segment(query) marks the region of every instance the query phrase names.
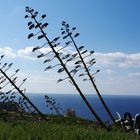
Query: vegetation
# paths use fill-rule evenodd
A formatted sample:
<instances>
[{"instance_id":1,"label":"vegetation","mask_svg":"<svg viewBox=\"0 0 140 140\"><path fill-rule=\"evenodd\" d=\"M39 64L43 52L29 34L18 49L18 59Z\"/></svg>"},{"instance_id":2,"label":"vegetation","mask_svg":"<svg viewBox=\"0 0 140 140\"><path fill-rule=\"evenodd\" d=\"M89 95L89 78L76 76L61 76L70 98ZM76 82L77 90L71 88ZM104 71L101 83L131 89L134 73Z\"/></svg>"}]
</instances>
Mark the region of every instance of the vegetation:
<instances>
[{"instance_id":1,"label":"vegetation","mask_svg":"<svg viewBox=\"0 0 140 140\"><path fill-rule=\"evenodd\" d=\"M45 20L46 16L44 13L41 17L38 16L38 12L33 9L29 7L26 7L27 16L26 14L24 18L28 19L28 26L29 30L33 31L28 35L28 39L35 37L39 40L43 39L45 40L45 44L33 48L33 52L40 50L43 48L47 47L51 48L51 51L47 52L40 53L40 54L36 56L39 58L44 58L44 63L49 63L57 59L58 60L57 64L50 65L46 67L44 71L46 71L55 67L60 68L56 71L59 73L63 73L65 72L67 76L58 80L57 83L59 83L65 80L68 80L75 88L76 89L91 113L101 125L107 129L109 129L107 127L95 111L94 109L89 102L84 94L76 80L80 77L86 76L87 77L82 80L85 81L90 80L99 97L100 100L108 114L113 122L115 122L115 120L112 114L103 99L95 83L94 75L100 71L100 69L93 73L90 73L92 66L96 63L95 58L91 58L91 55L95 52L93 51L89 51L84 49L84 46L80 46L76 44L75 40L79 35L79 33L75 33L75 31L76 27L70 28L69 24L68 24L64 21L62 22L61 35L54 38L53 40L49 38L47 33L46 32L46 28L48 28L49 23L45 22L44 24L44 18ZM73 54L69 53L65 54L63 51L71 44L72 45L73 43L76 53ZM68 40L65 42L65 46L61 47L60 46L60 38L63 38L63 40ZM71 62L72 63L74 67L70 68L67 64ZM54 56L48 57L49 53L53 53ZM76 74L80 72L82 74ZM63 37L60 36L62 35ZM85 72L82 71L84 70Z\"/></svg>"},{"instance_id":2,"label":"vegetation","mask_svg":"<svg viewBox=\"0 0 140 140\"><path fill-rule=\"evenodd\" d=\"M140 137L135 135L131 131L130 133L126 133L119 128L114 127L111 131L107 131L107 130L103 128L99 128L95 122L88 121L78 118L65 118L66 122L67 123L63 123L58 116L50 116L52 117L48 117L48 122L44 121L39 122L27 121L18 121L6 122L0 121L0 140L7 140L5 139L12 140L60 140L58 139L65 140L113 140L140 140Z\"/></svg>"},{"instance_id":3,"label":"vegetation","mask_svg":"<svg viewBox=\"0 0 140 140\"><path fill-rule=\"evenodd\" d=\"M38 33L31 33L28 35L28 39L37 36L38 40L45 38L46 43L40 46L34 47L32 51L34 52L39 50L47 45L53 50L49 52L42 53L37 56L39 58L44 57L44 63L50 62L56 59L60 62L55 65L49 65L44 71L51 69L55 67L59 66L58 73L62 73L65 71L68 76L58 80L57 83L59 83L67 79L76 89L90 111L97 121L90 121L79 118L73 117L64 117L61 113L61 109L60 105L56 103L55 99L46 95L44 98L46 103L46 107L57 112L58 116L50 116L43 114L40 111L24 93L24 90L21 90L21 86L23 85L27 78L23 79L19 86L17 82L17 74L19 70L18 68L12 75L7 75L8 71L11 67L13 63L0 63L2 66L0 69L0 133L0 140L60 140L80 140L84 139L89 140L135 140L139 140L140 137L133 134L133 132L126 133L124 129L113 125L111 126L107 123L103 122L88 101L81 89L76 80L79 77L87 77L81 80L85 81L90 80L100 99L106 111L110 117L113 123L115 120L106 104L103 99L95 83L94 75L100 71L100 69L93 73L91 73L91 67L96 63L95 58L91 58L91 55L95 52L93 51L84 50L84 46L77 46L75 39L80 33L73 33L76 28L70 28L69 24L63 21L62 24L61 33L62 37L60 36L54 38L53 40L49 39L45 30L49 23L42 23L46 15L42 15L40 20L37 19L38 12L33 10L32 8L26 7L27 15L24 17L29 19L28 26L30 30L34 29ZM73 44L76 51L76 53L72 54L64 54L63 51L69 44ZM57 42L60 38L67 39L67 41L63 47L59 47L60 43ZM53 53L53 58L46 59L46 56L51 53ZM73 62L73 67L71 70L68 66L68 62ZM20 95L17 102L14 102L17 96L17 92ZM4 54L0 58L0 62L3 61ZM5 87L9 86L9 90L5 91ZM76 73L81 72L78 74Z\"/></svg>"}]
</instances>

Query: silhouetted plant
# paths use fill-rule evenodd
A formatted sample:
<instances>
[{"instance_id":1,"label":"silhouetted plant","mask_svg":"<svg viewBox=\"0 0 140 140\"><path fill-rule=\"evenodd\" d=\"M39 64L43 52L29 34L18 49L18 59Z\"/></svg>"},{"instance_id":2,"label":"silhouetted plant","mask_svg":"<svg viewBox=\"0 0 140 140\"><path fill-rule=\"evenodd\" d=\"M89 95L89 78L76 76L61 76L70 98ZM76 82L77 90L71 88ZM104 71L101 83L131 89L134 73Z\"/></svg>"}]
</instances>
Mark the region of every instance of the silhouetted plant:
<instances>
[{"instance_id":1,"label":"silhouetted plant","mask_svg":"<svg viewBox=\"0 0 140 140\"><path fill-rule=\"evenodd\" d=\"M10 103L15 106L15 111L17 111L25 121L26 119L26 118L23 113L24 112L20 110L22 109L18 107L20 107L18 103L14 100L16 96L14 94L16 93L14 91L13 93L12 91L11 96L7 96L7 94L11 93L9 91L4 93L2 92L0 92L0 98L1 96L0 101L2 99L4 99L0 102L5 103L7 102ZM14 95L14 96L13 96L13 95Z\"/></svg>"},{"instance_id":2,"label":"silhouetted plant","mask_svg":"<svg viewBox=\"0 0 140 140\"><path fill-rule=\"evenodd\" d=\"M25 82L27 78L23 79L21 84L18 86L17 87L16 81L17 77L16 74L18 73L19 69L17 69L13 75L9 76L6 74L8 73L6 73L9 68L11 68L12 64L11 62L8 66L8 63L4 63L0 69L0 73L2 76L0 78L0 91L4 89L4 88L8 86L12 87L12 90L10 90L6 93L9 94L13 89L15 90L31 105L37 112L38 113L39 113L41 117L45 120L47 119L45 117L38 109L25 95L20 88L24 83ZM1 62L4 56L3 54L1 57L0 55L0 62ZM12 95L12 98L14 98L16 97ZM3 96L0 98L4 98Z\"/></svg>"},{"instance_id":3,"label":"silhouetted plant","mask_svg":"<svg viewBox=\"0 0 140 140\"><path fill-rule=\"evenodd\" d=\"M47 104L47 108L48 106L51 111L54 109L62 120L64 123L65 121L63 117L60 112L61 110L62 112L62 109L59 104L56 103L56 100L51 97L50 97L46 95L45 96L45 100Z\"/></svg>"},{"instance_id":4,"label":"silhouetted plant","mask_svg":"<svg viewBox=\"0 0 140 140\"><path fill-rule=\"evenodd\" d=\"M96 63L95 58L90 58L93 53L94 55L94 51L92 51L84 50L84 46L80 46L79 48L75 41L75 39L78 35L79 37L79 33L75 33L76 27L70 28L69 24L64 21L62 23L62 29L61 27L63 38L64 39L69 37L75 48L79 57L78 56L78 60L75 63L75 69L73 71L75 70L75 74L76 73L80 70L81 70L82 66L84 69L84 73L80 74L79 77L85 76L89 78L84 78L83 81L85 81L90 80L100 100L108 114L113 122L115 123L115 120L111 112L107 106L107 105L103 99L103 98L100 93L95 83L94 79L94 75L99 72L101 71L99 70L95 71L97 72L91 73L91 71L90 70L92 66ZM89 58L89 60L87 63L85 60L85 59Z\"/></svg>"},{"instance_id":5,"label":"silhouetted plant","mask_svg":"<svg viewBox=\"0 0 140 140\"><path fill-rule=\"evenodd\" d=\"M21 97L19 100L20 107L25 111L23 112L30 112L30 113L33 117L31 118L34 118L37 122L39 120L36 114L36 112L32 106L24 99L26 98Z\"/></svg>"},{"instance_id":6,"label":"silhouetted plant","mask_svg":"<svg viewBox=\"0 0 140 140\"><path fill-rule=\"evenodd\" d=\"M53 40L50 40L47 35L47 34L44 29L47 27L48 27L48 23L44 23L42 22L46 16L47 15L43 15L42 14L41 19L37 20L37 18L38 12L34 11L34 9L27 7L26 6L26 11L28 14L24 17L27 18L31 18L32 21L29 21L28 24L29 30L34 29L38 29L37 33L31 33L28 35L28 39L29 39L36 36L39 39L37 40L43 39L47 40L45 41L47 42L40 47L38 46L33 49L33 52L38 50L46 46L46 43L52 50L52 51L59 62L59 64L55 65L55 67L57 66L61 66L59 70L58 71L59 73L65 71L68 76L69 81L74 85L77 90L85 103L90 111L95 117L98 121L103 127L107 128L107 127L100 118L94 110L82 92L78 85L73 77L73 72L70 72L67 67L66 63L74 59L72 58L68 58L66 62L63 61L64 59L69 57L69 55L64 57L61 56L62 54L57 47L60 43L57 41L61 38L59 36L54 38ZM48 66L45 70L53 68L54 66ZM42 57L46 56L48 54L41 54L39 58ZM66 47L72 42L68 41L65 47ZM63 37L63 39L67 38L67 35ZM75 37L79 35L77 34L76 34ZM75 54L75 58L76 56L78 54ZM62 82L64 80L62 79L61 79ZM60 83L60 79L59 81Z\"/></svg>"}]
</instances>

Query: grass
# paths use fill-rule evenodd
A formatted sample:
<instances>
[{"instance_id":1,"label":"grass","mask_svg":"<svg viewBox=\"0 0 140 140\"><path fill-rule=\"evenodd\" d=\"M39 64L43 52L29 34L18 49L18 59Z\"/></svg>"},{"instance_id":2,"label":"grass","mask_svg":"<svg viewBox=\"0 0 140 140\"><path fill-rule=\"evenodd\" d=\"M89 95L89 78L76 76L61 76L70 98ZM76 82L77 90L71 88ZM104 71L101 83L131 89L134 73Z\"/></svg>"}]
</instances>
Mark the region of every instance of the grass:
<instances>
[{"instance_id":1,"label":"grass","mask_svg":"<svg viewBox=\"0 0 140 140\"><path fill-rule=\"evenodd\" d=\"M136 136L133 132L129 133L122 131L122 129L114 127L110 132L109 130L109 132L102 128L96 127L98 126L94 122L88 121L78 118L65 118L66 122L66 123L61 122L58 117L51 116L48 120L50 121L46 122L42 121L38 122L28 121L23 121L21 120L19 121L5 122L1 120L0 123L0 140L140 140L140 136Z\"/></svg>"}]
</instances>

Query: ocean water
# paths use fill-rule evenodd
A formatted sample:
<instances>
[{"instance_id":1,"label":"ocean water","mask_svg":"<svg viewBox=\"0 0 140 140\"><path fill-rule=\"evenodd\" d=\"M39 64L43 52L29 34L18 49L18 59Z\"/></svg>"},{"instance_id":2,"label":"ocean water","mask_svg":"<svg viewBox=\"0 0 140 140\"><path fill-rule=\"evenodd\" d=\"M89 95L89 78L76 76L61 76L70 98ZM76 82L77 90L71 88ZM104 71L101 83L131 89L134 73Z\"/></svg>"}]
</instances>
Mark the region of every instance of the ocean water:
<instances>
[{"instance_id":1,"label":"ocean water","mask_svg":"<svg viewBox=\"0 0 140 140\"><path fill-rule=\"evenodd\" d=\"M95 120L94 116L92 115L87 107L81 98L78 94L29 94L29 93L27 94L31 101L39 108L42 113L49 114L55 114L57 113L53 110L50 111L50 110L47 106L44 99L44 95L47 95L52 98L55 99L56 103L59 103L62 109L61 113L64 114L65 114L67 109L70 108L75 110L76 111L76 115L83 118L91 120ZM140 113L140 96L136 96L120 95L104 95L103 98L106 103L108 107L111 111L114 117L117 119L116 111L117 112L119 112L123 117L123 115L125 112L129 112L133 115L131 116L134 117L136 113ZM100 117L102 120L106 121L110 121L110 119L102 105L99 99L96 95L86 95L86 96L88 100L91 104L95 111Z\"/></svg>"}]
</instances>

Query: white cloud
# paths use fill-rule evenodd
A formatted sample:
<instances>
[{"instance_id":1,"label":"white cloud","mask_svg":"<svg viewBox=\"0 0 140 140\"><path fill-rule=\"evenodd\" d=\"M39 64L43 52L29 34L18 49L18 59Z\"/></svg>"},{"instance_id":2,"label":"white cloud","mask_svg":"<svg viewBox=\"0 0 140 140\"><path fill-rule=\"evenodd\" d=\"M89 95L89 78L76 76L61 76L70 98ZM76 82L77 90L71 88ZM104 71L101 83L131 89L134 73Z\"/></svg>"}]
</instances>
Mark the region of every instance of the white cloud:
<instances>
[{"instance_id":1,"label":"white cloud","mask_svg":"<svg viewBox=\"0 0 140 140\"><path fill-rule=\"evenodd\" d=\"M128 77L133 78L140 78L140 73L139 72L137 73L132 73L128 74Z\"/></svg>"},{"instance_id":2,"label":"white cloud","mask_svg":"<svg viewBox=\"0 0 140 140\"><path fill-rule=\"evenodd\" d=\"M111 69L106 69L105 73L106 71L106 74L111 74L115 73L115 71Z\"/></svg>"},{"instance_id":3,"label":"white cloud","mask_svg":"<svg viewBox=\"0 0 140 140\"><path fill-rule=\"evenodd\" d=\"M8 47L3 47L5 48L0 48L0 55L4 55L8 58L15 58L16 56L16 55L13 50L12 48Z\"/></svg>"},{"instance_id":4,"label":"white cloud","mask_svg":"<svg viewBox=\"0 0 140 140\"><path fill-rule=\"evenodd\" d=\"M140 53L132 53L130 54L121 52L105 53L103 53L97 52L93 54L92 57L95 57L97 61L97 64L101 66L109 67L109 68L114 66L123 68L136 67L140 67ZM46 54L47 53L51 51L51 49L50 47L46 48L39 49L38 51L34 52L32 52L33 47L27 47L23 49L19 49L17 53L19 57L26 58L26 59L37 60L37 55L38 55L42 53ZM61 52L64 54L68 54L68 53L72 54L76 52L72 50L70 46L69 48L66 48L60 51ZM50 57L50 58L55 55L53 53L49 53L51 54L46 56L46 57ZM63 47L57 47L56 50L58 50L62 48ZM86 61L89 59L90 59L89 57Z\"/></svg>"},{"instance_id":5,"label":"white cloud","mask_svg":"<svg viewBox=\"0 0 140 140\"><path fill-rule=\"evenodd\" d=\"M123 68L136 67L140 67L140 53L132 53L130 54L121 52L105 53L104 53L97 52L93 54L92 57L95 57L98 65L110 68L114 66ZM38 51L34 52L32 52L33 47L27 47L23 49L19 49L17 52L17 55L22 58L33 60L37 60L37 55L41 55L39 54L43 53L45 54L51 51L51 47L39 49ZM3 54L9 58L14 58L16 57L16 53L12 48L8 47L3 47L5 48L0 48L0 51L1 55ZM59 51L62 52L64 54L68 54L68 53L72 54L76 52L70 47L69 47ZM46 56L46 57L50 57L50 58L54 56L54 54L53 53L49 53L51 54ZM58 50L62 48L63 47L57 47L56 50Z\"/></svg>"},{"instance_id":6,"label":"white cloud","mask_svg":"<svg viewBox=\"0 0 140 140\"><path fill-rule=\"evenodd\" d=\"M22 58L33 60L37 60L37 56L41 54L41 53L45 53L44 54L49 52L52 50L49 48L42 48L37 51L33 52L32 51L34 47L27 47L23 49L19 49L17 52L18 56Z\"/></svg>"},{"instance_id":7,"label":"white cloud","mask_svg":"<svg viewBox=\"0 0 140 140\"><path fill-rule=\"evenodd\" d=\"M41 53L46 54L51 51L53 50L50 48L50 47L38 49L37 51L33 52L32 51L34 47L27 47L23 49L19 49L17 53L18 53L18 56L24 58L32 60L36 60L37 59L37 55L40 55ZM63 47L56 47L56 49L55 47L56 51L60 50L59 52L62 52L64 54L72 53L73 51L72 52L71 48L69 48L61 50L61 49ZM45 57L53 57L54 55L55 54L51 53L50 54Z\"/></svg>"},{"instance_id":8,"label":"white cloud","mask_svg":"<svg viewBox=\"0 0 140 140\"><path fill-rule=\"evenodd\" d=\"M103 70L103 73L99 74L97 78L97 84L103 93L123 93L130 94L134 92L134 93L138 94L140 89L139 85L140 73L139 74L140 60L140 53L132 53L130 54L122 52L104 53L97 52L92 55L92 58L96 57L97 65L100 67L104 66L101 69L101 73ZM56 69L51 70L46 72L40 72L38 68L36 73L31 70L31 72L27 72L27 76L26 74L22 74L20 73L19 79L24 79L22 78L28 77L28 79L23 87L27 87L27 90L31 92L47 92L45 91L52 93L58 92L60 93L65 92L70 92L72 93L76 91L74 89L68 81L57 84L57 80L61 77L61 78L66 76L67 75L63 75L57 74ZM10 58L20 57L26 59L34 60L38 60L36 56L42 53L46 53L51 51L51 48L42 48L35 52L32 52L33 47L27 47L23 49L20 49L16 51L11 48L7 47L3 48L0 48L0 53L5 55ZM71 48L70 47L60 51L64 54L68 54L68 53L72 54L76 52ZM89 93L93 90L87 85L89 87L84 90L88 90L87 94L88 93ZM80 81L80 87L85 87L85 82L84 83ZM74 65L72 61L70 66L70 64L69 63L69 68ZM50 58L54 56L53 52L49 57L51 57ZM61 48L62 47L56 47L57 50ZM68 88L65 88L67 82ZM125 68L131 68L126 70ZM76 79L78 81L78 85L79 83L78 79ZM27 66L23 64L25 67Z\"/></svg>"},{"instance_id":9,"label":"white cloud","mask_svg":"<svg viewBox=\"0 0 140 140\"><path fill-rule=\"evenodd\" d=\"M27 47L23 49L19 49L17 53L19 57L20 57L32 60L36 60L36 56L35 53L32 52L33 47Z\"/></svg>"},{"instance_id":10,"label":"white cloud","mask_svg":"<svg viewBox=\"0 0 140 140\"><path fill-rule=\"evenodd\" d=\"M128 67L140 67L140 53L126 54L128 53L119 52L115 52L113 53L95 53L94 55L97 60L98 64L109 67L110 66L115 66L127 68Z\"/></svg>"}]
</instances>

